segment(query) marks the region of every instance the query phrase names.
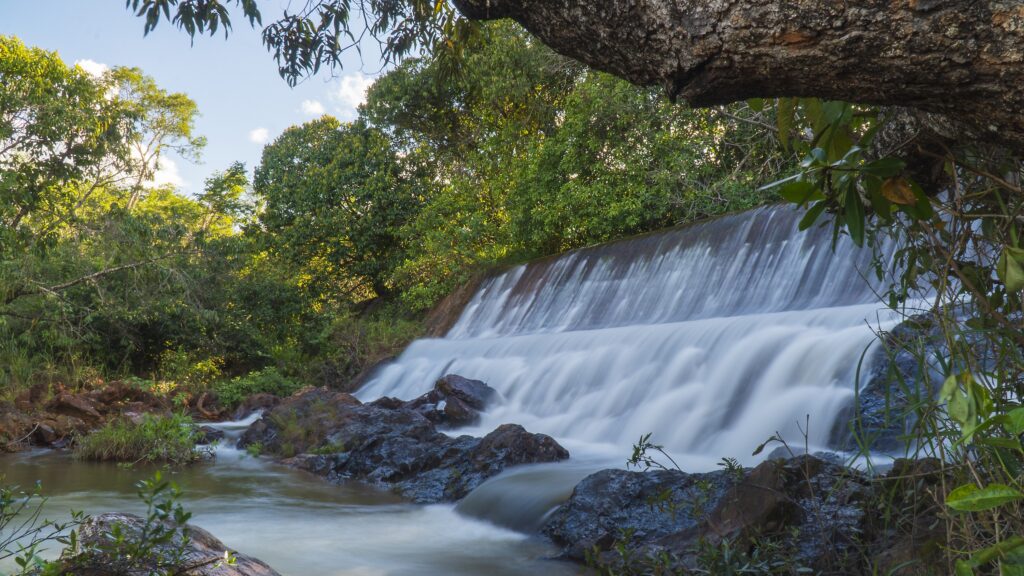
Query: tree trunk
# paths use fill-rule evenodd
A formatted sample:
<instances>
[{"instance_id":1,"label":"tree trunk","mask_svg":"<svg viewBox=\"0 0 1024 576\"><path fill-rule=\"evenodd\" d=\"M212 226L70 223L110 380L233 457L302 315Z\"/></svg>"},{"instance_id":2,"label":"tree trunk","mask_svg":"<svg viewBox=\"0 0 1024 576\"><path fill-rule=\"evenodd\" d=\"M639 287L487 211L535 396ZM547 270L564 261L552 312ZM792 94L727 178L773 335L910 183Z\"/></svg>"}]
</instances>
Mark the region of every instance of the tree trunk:
<instances>
[{"instance_id":1,"label":"tree trunk","mask_svg":"<svg viewBox=\"0 0 1024 576\"><path fill-rule=\"evenodd\" d=\"M672 98L679 97L696 106L721 104L754 97L816 97L870 104L913 108L939 135L956 140L998 144L1024 152L1024 3L1019 0L610 0L597 2L581 0L453 0L467 17L479 19L512 17L556 51L641 85L664 85Z\"/></svg>"}]
</instances>

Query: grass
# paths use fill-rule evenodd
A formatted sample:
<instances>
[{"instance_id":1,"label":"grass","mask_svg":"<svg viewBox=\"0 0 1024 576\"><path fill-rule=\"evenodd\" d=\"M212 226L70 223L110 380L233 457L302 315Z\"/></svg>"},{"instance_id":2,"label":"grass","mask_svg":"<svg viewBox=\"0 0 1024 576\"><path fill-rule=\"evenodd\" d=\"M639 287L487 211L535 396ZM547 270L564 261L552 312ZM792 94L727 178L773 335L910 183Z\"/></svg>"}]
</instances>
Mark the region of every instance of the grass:
<instances>
[{"instance_id":1,"label":"grass","mask_svg":"<svg viewBox=\"0 0 1024 576\"><path fill-rule=\"evenodd\" d=\"M136 421L122 419L111 421L101 428L80 439L75 447L75 456L83 460L110 461L129 463L159 463L177 465L184 465L200 459L209 454L209 450L196 447L197 433L190 417L183 415L160 416L146 414Z\"/></svg>"}]
</instances>

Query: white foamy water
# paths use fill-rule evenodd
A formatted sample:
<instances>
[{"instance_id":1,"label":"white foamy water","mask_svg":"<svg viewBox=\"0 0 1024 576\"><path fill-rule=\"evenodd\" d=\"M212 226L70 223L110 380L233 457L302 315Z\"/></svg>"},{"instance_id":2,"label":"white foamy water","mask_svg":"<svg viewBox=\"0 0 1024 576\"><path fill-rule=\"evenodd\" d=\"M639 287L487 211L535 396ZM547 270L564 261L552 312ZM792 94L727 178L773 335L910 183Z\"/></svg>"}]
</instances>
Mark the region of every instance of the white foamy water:
<instances>
[{"instance_id":1,"label":"white foamy water","mask_svg":"<svg viewBox=\"0 0 1024 576\"><path fill-rule=\"evenodd\" d=\"M449 372L486 381L503 395L503 400L486 413L477 434L509 421L555 437L575 453L623 462L640 436L647 433L692 470L711 468L723 455L753 463L752 449L776 432L801 447L808 415L811 448L826 448L842 413L853 401L857 364L877 329L889 329L898 319L881 304L869 280L870 253L841 238L833 254L831 230L796 231L800 213L777 206L722 218L700 225L586 249L515 268L484 283L445 338L418 340L358 392L363 400L392 395L406 400L426 392L437 378Z\"/></svg>"}]
</instances>

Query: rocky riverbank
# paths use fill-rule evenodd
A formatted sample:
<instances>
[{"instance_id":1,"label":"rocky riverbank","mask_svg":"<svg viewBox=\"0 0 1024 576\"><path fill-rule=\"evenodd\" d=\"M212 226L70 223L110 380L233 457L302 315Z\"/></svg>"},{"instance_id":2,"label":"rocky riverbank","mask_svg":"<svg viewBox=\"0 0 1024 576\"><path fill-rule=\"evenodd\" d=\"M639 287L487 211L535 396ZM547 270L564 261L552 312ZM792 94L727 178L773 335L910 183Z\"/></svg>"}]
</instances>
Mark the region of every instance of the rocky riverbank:
<instances>
[{"instance_id":1,"label":"rocky riverbank","mask_svg":"<svg viewBox=\"0 0 1024 576\"><path fill-rule=\"evenodd\" d=\"M844 466L830 455L793 455L778 452L754 469L728 464L721 470L699 473L665 469L642 472L608 468L588 476L576 486L570 498L547 515L537 534L560 547L559 557L620 574L714 573L743 566L785 573L853 574L861 573L928 574L928 557L937 552L945 537L935 503L927 496L941 479L937 462L899 460L888 474L875 477ZM414 503L457 502L485 481L515 465L564 461L570 454L552 438L508 423L481 437L452 435L452 429L479 422L480 413L501 396L483 382L448 374L423 395L408 402L388 397L365 403L346 393L311 386L285 399L254 397L245 402L236 416L263 409L262 415L242 434L238 447L337 483L358 481L389 490ZM58 394L15 421L35 444L63 447L71 437L111 419L170 409L165 400L118 383L91 392ZM194 573L224 576L272 576L277 573L259 561L241 555L235 566L206 564ZM95 518L83 527L82 538L101 538L117 523L130 534L139 520L130 515L105 515ZM222 554L225 547L203 530L190 526L189 558L196 561ZM205 429L204 441L224 441L218 429Z\"/></svg>"},{"instance_id":2,"label":"rocky riverbank","mask_svg":"<svg viewBox=\"0 0 1024 576\"><path fill-rule=\"evenodd\" d=\"M364 404L351 395L317 387L301 391L267 412L244 433L238 445L255 453L263 453L283 458L283 463L320 475L333 482L360 481L386 488L416 503L452 502L462 498L484 481L515 465L560 461L569 458L569 453L548 435L530 433L517 424L504 424L482 438L465 435L453 437L440 431L439 427L472 422L496 393L483 383L455 376L445 376L427 394L408 402L387 398Z\"/></svg>"},{"instance_id":3,"label":"rocky riverbank","mask_svg":"<svg viewBox=\"0 0 1024 576\"><path fill-rule=\"evenodd\" d=\"M59 387L53 390L43 386L35 386L27 390L10 402L0 402L0 451L18 451L31 445L54 448L68 448L76 436L83 435L116 418L132 418L148 413L169 413L171 409L170 400L124 382L116 381L92 390L84 391L69 391Z\"/></svg>"},{"instance_id":4,"label":"rocky riverbank","mask_svg":"<svg viewBox=\"0 0 1024 576\"><path fill-rule=\"evenodd\" d=\"M597 472L578 484L569 500L552 513L540 532L562 548L563 557L610 569L617 574L652 574L731 573L745 565L750 573L879 574L932 575L932 560L944 538L937 507L927 494L940 480L937 461L898 460L888 475L872 477L815 455L770 459L752 469L728 469L695 475L673 469L641 472L612 469Z\"/></svg>"}]
</instances>

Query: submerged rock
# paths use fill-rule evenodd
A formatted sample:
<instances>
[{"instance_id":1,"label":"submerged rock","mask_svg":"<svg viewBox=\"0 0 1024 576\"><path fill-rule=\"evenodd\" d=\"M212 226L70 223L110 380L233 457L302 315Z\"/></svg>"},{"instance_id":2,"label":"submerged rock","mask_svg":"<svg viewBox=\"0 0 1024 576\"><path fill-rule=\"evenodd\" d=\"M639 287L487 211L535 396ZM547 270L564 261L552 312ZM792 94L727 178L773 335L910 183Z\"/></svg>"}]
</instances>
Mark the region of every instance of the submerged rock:
<instances>
[{"instance_id":1,"label":"submerged rock","mask_svg":"<svg viewBox=\"0 0 1024 576\"><path fill-rule=\"evenodd\" d=\"M440 432L419 406L390 399L364 404L349 394L333 392L324 388L310 388L297 393L266 414L243 434L239 442L239 448L256 447L259 451L286 458L285 463L325 477L332 481L359 480L389 489L417 503L449 502L460 499L485 480L514 465L565 460L569 453L549 436L529 433L519 425L505 424L483 438L467 436L452 437Z\"/></svg>"},{"instance_id":2,"label":"submerged rock","mask_svg":"<svg viewBox=\"0 0 1024 576\"><path fill-rule=\"evenodd\" d=\"M184 545L181 530L176 530L172 538L155 546L151 559L131 565L117 553L112 531L117 527L128 540L139 538L145 526L145 519L129 514L105 514L88 519L78 530L80 548L86 552L62 560L66 573L82 576L146 576L152 573L188 574L192 576L282 576L268 565L259 560L232 550L207 531L195 526L187 525L189 539ZM226 552L232 553L235 559L233 566L223 562ZM179 550L184 552L171 566L157 564L177 557ZM177 527L171 524L164 524L171 529Z\"/></svg>"},{"instance_id":3,"label":"submerged rock","mask_svg":"<svg viewBox=\"0 0 1024 576\"><path fill-rule=\"evenodd\" d=\"M859 473L808 455L785 460L769 460L752 469L693 474L677 471L632 472L623 470L603 470L581 481L568 501L553 513L541 531L563 549L563 555L578 560L588 557L600 564L616 567L628 562L633 569L647 562L682 570L695 568L700 554L724 544L743 552L769 540L792 561L814 571L841 569L853 560L863 527L867 480Z\"/></svg>"}]
</instances>

